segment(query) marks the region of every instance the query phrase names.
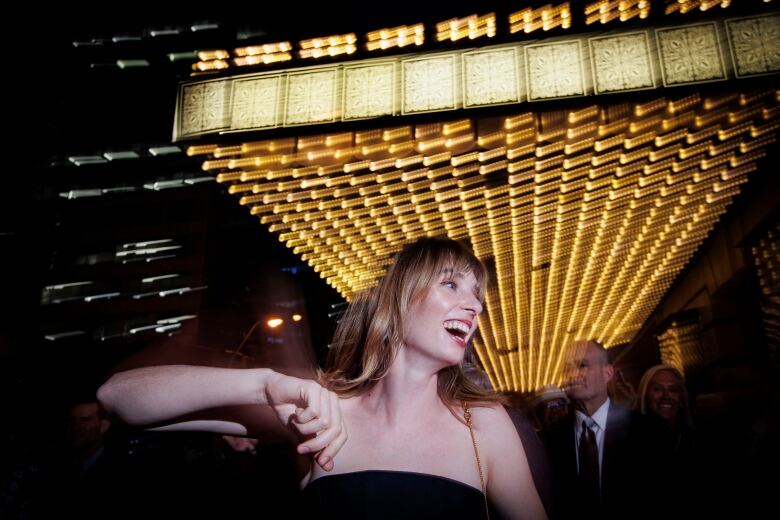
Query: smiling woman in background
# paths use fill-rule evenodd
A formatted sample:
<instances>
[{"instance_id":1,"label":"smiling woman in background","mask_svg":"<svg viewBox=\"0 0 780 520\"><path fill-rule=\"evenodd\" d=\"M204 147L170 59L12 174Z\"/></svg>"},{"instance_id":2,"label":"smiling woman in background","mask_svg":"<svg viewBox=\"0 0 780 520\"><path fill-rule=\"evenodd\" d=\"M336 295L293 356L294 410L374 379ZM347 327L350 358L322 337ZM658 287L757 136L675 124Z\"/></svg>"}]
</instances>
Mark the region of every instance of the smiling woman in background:
<instances>
[{"instance_id":1,"label":"smiling woman in background","mask_svg":"<svg viewBox=\"0 0 780 520\"><path fill-rule=\"evenodd\" d=\"M709 463L700 458L696 447L694 425L684 378L680 371L670 365L655 365L647 370L640 380L637 405L638 411L648 418L655 436L654 443L657 455L655 463L645 476L645 486L658 489L662 486L662 492L654 493L654 499L647 509L648 517L662 517L671 514L680 517L692 517L707 516L701 508L707 501L703 498L714 489L707 482L716 472L714 468L707 469Z\"/></svg>"},{"instance_id":2,"label":"smiling woman in background","mask_svg":"<svg viewBox=\"0 0 780 520\"><path fill-rule=\"evenodd\" d=\"M676 368L668 365L655 365L645 372L640 381L638 397L638 406L640 413L656 418L663 427L667 435L665 440L667 447L674 451L684 451L692 449L694 445L692 415L689 407L688 396L683 376Z\"/></svg>"}]
</instances>

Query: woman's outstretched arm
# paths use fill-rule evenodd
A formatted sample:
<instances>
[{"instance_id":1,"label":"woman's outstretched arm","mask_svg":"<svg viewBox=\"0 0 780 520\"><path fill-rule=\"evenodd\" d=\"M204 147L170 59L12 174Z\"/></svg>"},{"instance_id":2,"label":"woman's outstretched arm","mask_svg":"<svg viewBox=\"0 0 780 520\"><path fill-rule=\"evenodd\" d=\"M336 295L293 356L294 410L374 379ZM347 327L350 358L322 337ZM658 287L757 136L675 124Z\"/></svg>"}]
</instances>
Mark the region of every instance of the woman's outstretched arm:
<instances>
[{"instance_id":1,"label":"woman's outstretched arm","mask_svg":"<svg viewBox=\"0 0 780 520\"><path fill-rule=\"evenodd\" d=\"M115 374L98 390L98 398L108 411L113 413L129 424L162 427L158 429L195 429L235 435L246 435L250 433L245 422L229 413L230 407L237 409L244 405L269 405L283 425L292 426L302 436L312 436L298 445L298 453L316 453L316 461L326 470L332 469L332 458L347 439L341 416L338 397L314 381L287 376L266 368L250 369L233 369L180 365L166 365L135 369Z\"/></svg>"}]
</instances>

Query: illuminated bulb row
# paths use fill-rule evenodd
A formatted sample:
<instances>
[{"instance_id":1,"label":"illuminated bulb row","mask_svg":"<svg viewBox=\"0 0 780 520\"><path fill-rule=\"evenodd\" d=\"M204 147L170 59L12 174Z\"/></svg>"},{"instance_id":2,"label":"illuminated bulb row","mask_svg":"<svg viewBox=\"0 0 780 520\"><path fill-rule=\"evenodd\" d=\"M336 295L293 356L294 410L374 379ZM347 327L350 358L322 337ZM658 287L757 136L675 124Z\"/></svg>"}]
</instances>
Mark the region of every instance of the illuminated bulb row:
<instances>
[{"instance_id":1,"label":"illuminated bulb row","mask_svg":"<svg viewBox=\"0 0 780 520\"><path fill-rule=\"evenodd\" d=\"M267 64L292 60L292 56L291 52L292 48L291 44L287 41L282 42L268 43L267 44L242 47L234 49L233 53L235 57L232 61L237 66L248 66L262 64Z\"/></svg>"},{"instance_id":2,"label":"illuminated bulb row","mask_svg":"<svg viewBox=\"0 0 780 520\"><path fill-rule=\"evenodd\" d=\"M482 36L494 37L496 33L496 21L495 12L479 16L475 14L462 18L455 18L441 22L436 24L436 41L456 41L464 38L475 39Z\"/></svg>"},{"instance_id":3,"label":"illuminated bulb row","mask_svg":"<svg viewBox=\"0 0 780 520\"><path fill-rule=\"evenodd\" d=\"M585 5L586 24L589 25L597 22L604 24L616 19L622 22L637 17L644 19L650 15L651 4L649 0L599 0L599 1Z\"/></svg>"},{"instance_id":4,"label":"illuminated bulb row","mask_svg":"<svg viewBox=\"0 0 780 520\"><path fill-rule=\"evenodd\" d=\"M291 44L286 41L281 42L271 43L266 44L242 47L234 49L234 55L239 57L265 55L272 55L277 53L290 52L292 48Z\"/></svg>"},{"instance_id":5,"label":"illuminated bulb row","mask_svg":"<svg viewBox=\"0 0 780 520\"><path fill-rule=\"evenodd\" d=\"M571 25L571 11L569 2L564 3L556 6L550 6L550 5L535 9L528 8L509 14L509 25L511 34L519 32L529 33L541 28L544 32L557 27L568 29Z\"/></svg>"},{"instance_id":6,"label":"illuminated bulb row","mask_svg":"<svg viewBox=\"0 0 780 520\"><path fill-rule=\"evenodd\" d=\"M224 50L204 50L197 53L198 59L202 61L225 60L230 57L228 51Z\"/></svg>"},{"instance_id":7,"label":"illuminated bulb row","mask_svg":"<svg viewBox=\"0 0 780 520\"><path fill-rule=\"evenodd\" d=\"M196 73L227 69L231 63L236 66L247 66L288 61L292 59L292 45L288 41L236 48L233 52L233 59L226 50L207 50L198 52L199 61L191 66ZM570 2L554 5L549 4L536 9L528 7L510 14L508 18L510 35L521 31L527 34L539 29L546 31L559 27L565 29L571 28L572 16ZM651 4L650 0L600 0L586 5L584 9L586 25L597 23L605 24L615 20L626 21L636 18L645 19L650 15ZM496 21L495 12L479 16L475 14L462 18L450 19L436 24L436 41L457 41L465 38L494 37L496 33ZM424 25L419 23L411 26L400 26L372 31L365 34L365 48L369 51L381 51L396 47L401 48L411 45L420 46L424 44ZM303 59L329 57L354 54L357 50L357 38L354 32L346 34L306 39L299 42L298 56ZM731 4L731 0L666 0L665 15L679 12L684 14L693 10L706 11L714 7L728 8Z\"/></svg>"},{"instance_id":8,"label":"illuminated bulb row","mask_svg":"<svg viewBox=\"0 0 780 520\"><path fill-rule=\"evenodd\" d=\"M192 70L196 72L205 72L226 69L229 67L229 63L225 60L217 59L216 60L206 61L202 61L192 64Z\"/></svg>"},{"instance_id":9,"label":"illuminated bulb row","mask_svg":"<svg viewBox=\"0 0 780 520\"><path fill-rule=\"evenodd\" d=\"M676 12L684 14L697 9L701 11L706 11L714 7L720 7L725 9L731 5L731 0L666 0L665 14L670 14Z\"/></svg>"},{"instance_id":10,"label":"illuminated bulb row","mask_svg":"<svg viewBox=\"0 0 780 520\"><path fill-rule=\"evenodd\" d=\"M336 56L342 54L351 54L355 52L357 39L355 33L349 33L347 34L301 40L299 43L299 56L302 58L316 58L324 56Z\"/></svg>"},{"instance_id":11,"label":"illuminated bulb row","mask_svg":"<svg viewBox=\"0 0 780 520\"><path fill-rule=\"evenodd\" d=\"M217 50L203 50L198 52L197 54L199 61L192 64L192 70L196 72L205 72L225 69L229 67L228 59L230 56L228 51L219 49Z\"/></svg>"},{"instance_id":12,"label":"illuminated bulb row","mask_svg":"<svg viewBox=\"0 0 780 520\"><path fill-rule=\"evenodd\" d=\"M424 42L424 25L420 23L410 26L400 26L369 32L366 36L366 49L370 51L381 50L396 47L402 48L411 45L421 46Z\"/></svg>"}]
</instances>

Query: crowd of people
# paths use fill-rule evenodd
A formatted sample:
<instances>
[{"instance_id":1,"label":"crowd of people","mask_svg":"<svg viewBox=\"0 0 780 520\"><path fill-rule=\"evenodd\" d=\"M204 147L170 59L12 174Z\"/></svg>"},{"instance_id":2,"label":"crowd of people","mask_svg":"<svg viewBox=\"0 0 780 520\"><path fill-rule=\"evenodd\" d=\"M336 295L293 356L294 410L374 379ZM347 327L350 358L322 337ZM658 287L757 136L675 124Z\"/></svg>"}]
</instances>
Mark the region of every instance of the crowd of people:
<instances>
[{"instance_id":1,"label":"crowd of people","mask_svg":"<svg viewBox=\"0 0 780 520\"><path fill-rule=\"evenodd\" d=\"M128 476L143 473L107 448L104 440L114 421L158 432L199 431L220 434L198 458L202 475L209 474L223 497L240 488L243 499L221 504L222 509L264 506L250 497L255 486L274 491L263 495L267 501L295 501L295 516L313 514L326 518L641 518L676 517L704 511L704 501L716 508L721 498L704 495L716 488L713 462L702 454L683 373L670 365L651 366L641 377L632 408L608 393L616 371L603 344L587 338L571 348L570 368L564 386L547 385L534 396L525 410L493 390L467 356L483 304L488 275L484 266L465 246L453 240L430 238L411 243L398 254L377 287L355 298L338 325L326 365L311 380L294 377L265 368L231 369L178 365L152 366L114 373L97 392L97 399L74 404L68 415L67 449L41 473L40 484L23 505L19 492L7 491L4 498L7 512L14 506L28 518L49 517L80 504L84 517L97 517L128 502ZM284 454L271 464L268 454Z\"/></svg>"}]
</instances>

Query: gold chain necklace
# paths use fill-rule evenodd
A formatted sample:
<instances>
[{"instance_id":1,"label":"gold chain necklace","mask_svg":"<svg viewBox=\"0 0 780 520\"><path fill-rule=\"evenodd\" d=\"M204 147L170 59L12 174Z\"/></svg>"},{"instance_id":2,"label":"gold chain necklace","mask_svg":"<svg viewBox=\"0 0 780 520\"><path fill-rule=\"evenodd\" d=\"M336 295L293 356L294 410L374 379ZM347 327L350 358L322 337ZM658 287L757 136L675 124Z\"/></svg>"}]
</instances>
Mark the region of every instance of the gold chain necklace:
<instances>
[{"instance_id":1,"label":"gold chain necklace","mask_svg":"<svg viewBox=\"0 0 780 520\"><path fill-rule=\"evenodd\" d=\"M486 518L489 520L490 516L486 490L484 478L479 455L475 434L473 428L472 418L468 403L464 401L463 404L464 418L469 429L477 463L485 506Z\"/></svg>"}]
</instances>

